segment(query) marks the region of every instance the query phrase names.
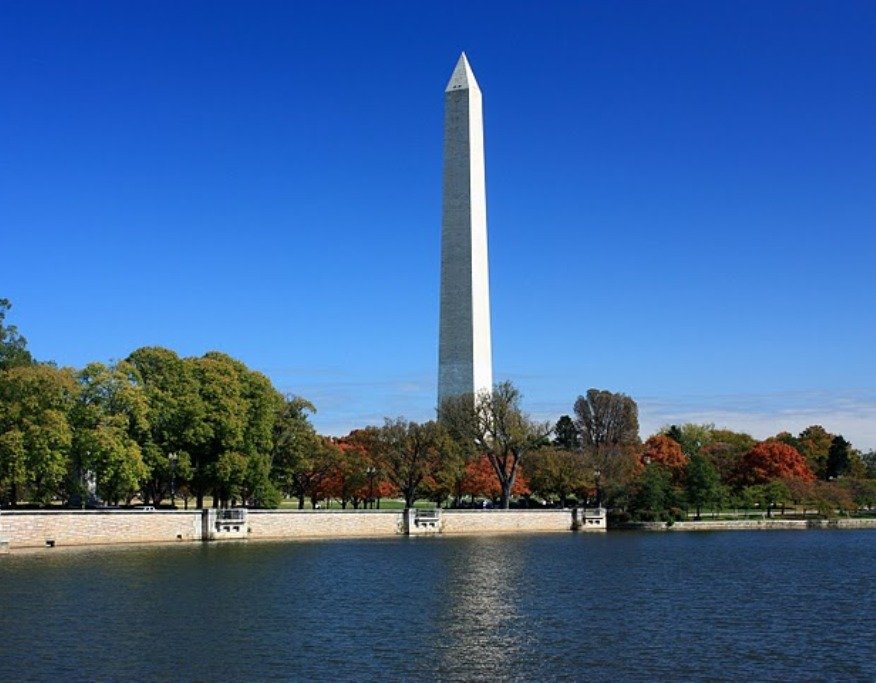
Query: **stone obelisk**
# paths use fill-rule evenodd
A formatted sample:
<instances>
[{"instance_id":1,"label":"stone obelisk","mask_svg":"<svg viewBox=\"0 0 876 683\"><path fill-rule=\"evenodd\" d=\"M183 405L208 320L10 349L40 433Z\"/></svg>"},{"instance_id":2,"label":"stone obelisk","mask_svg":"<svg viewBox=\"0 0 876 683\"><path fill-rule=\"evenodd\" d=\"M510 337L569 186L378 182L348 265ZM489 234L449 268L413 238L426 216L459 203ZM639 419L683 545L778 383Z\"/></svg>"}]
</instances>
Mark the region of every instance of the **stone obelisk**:
<instances>
[{"instance_id":1,"label":"stone obelisk","mask_svg":"<svg viewBox=\"0 0 876 683\"><path fill-rule=\"evenodd\" d=\"M492 389L492 370L483 130L481 92L464 52L460 57L445 91L443 198L440 306L438 408L446 398Z\"/></svg>"}]
</instances>

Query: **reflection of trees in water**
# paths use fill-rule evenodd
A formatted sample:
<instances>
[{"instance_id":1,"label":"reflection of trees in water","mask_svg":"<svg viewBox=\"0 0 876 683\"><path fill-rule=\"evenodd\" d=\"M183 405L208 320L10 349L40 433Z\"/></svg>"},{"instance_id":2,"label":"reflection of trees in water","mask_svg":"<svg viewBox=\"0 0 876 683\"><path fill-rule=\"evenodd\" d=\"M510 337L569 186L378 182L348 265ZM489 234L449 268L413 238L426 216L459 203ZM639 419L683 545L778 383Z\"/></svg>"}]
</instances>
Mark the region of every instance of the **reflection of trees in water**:
<instances>
[{"instance_id":1,"label":"reflection of trees in water","mask_svg":"<svg viewBox=\"0 0 876 683\"><path fill-rule=\"evenodd\" d=\"M507 538L487 538L481 537L460 545L446 571L442 592L446 599L437 628L443 633L438 648L440 652L437 677L479 679L514 670L514 663L522 654L527 634L520 608L518 584L523 577L522 562L516 543L509 543Z\"/></svg>"}]
</instances>

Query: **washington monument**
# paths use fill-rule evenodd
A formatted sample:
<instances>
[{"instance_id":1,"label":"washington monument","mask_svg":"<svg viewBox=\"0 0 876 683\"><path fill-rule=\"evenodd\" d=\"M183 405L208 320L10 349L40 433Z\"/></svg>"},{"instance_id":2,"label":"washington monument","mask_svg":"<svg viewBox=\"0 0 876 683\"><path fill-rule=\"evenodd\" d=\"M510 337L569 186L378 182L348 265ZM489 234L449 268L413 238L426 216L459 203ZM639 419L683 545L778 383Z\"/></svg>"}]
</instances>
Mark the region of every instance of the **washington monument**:
<instances>
[{"instance_id":1,"label":"washington monument","mask_svg":"<svg viewBox=\"0 0 876 683\"><path fill-rule=\"evenodd\" d=\"M438 407L450 397L492 389L492 372L486 206L481 92L464 52L460 57L445 91L444 146L439 352Z\"/></svg>"}]
</instances>

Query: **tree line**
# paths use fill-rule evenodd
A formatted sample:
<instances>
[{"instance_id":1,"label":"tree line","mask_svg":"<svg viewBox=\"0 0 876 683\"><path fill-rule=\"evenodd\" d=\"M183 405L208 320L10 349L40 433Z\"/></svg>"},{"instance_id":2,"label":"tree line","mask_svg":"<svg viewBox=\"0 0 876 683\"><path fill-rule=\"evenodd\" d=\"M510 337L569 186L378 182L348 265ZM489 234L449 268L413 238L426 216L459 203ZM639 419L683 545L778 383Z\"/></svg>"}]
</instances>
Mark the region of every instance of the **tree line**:
<instances>
[{"instance_id":1,"label":"tree line","mask_svg":"<svg viewBox=\"0 0 876 683\"><path fill-rule=\"evenodd\" d=\"M669 425L642 442L639 437L637 407L630 396L592 389L574 403L574 417L563 416L554 428L554 445L566 452L566 468L571 458L578 462L570 489L586 495L591 491L621 519L670 521L685 517L691 511L698 519L704 509L758 508L767 514L790 505L813 509L824 515L872 507L876 502L876 451L859 452L841 434L832 434L819 424L807 427L796 436L785 431L760 441L745 433L719 428L712 424Z\"/></svg>"},{"instance_id":2,"label":"tree line","mask_svg":"<svg viewBox=\"0 0 876 683\"><path fill-rule=\"evenodd\" d=\"M165 347L143 347L114 364L92 363L78 370L36 361L16 328L4 322L11 305L0 298L0 506L139 502L158 505L178 500L201 507L208 495L217 506L240 505L271 508L290 498L301 508L335 500L343 507L378 507L386 498L401 498L407 507L422 499L449 506L476 505L608 504L621 516L639 519L668 519L709 507L762 505L768 511L781 504L807 502L831 511L874 503L874 453L860 454L843 438L814 425L795 436L785 432L760 443L745 434L703 425L673 425L641 442L636 401L622 394L592 389L574 403L572 416L563 416L554 424L532 420L522 409L520 391L509 382L499 383L492 392L454 398L441 405L435 420L416 422L397 417L335 438L318 434L309 419L316 409L307 399L278 392L267 377L222 352L184 359Z\"/></svg>"}]
</instances>

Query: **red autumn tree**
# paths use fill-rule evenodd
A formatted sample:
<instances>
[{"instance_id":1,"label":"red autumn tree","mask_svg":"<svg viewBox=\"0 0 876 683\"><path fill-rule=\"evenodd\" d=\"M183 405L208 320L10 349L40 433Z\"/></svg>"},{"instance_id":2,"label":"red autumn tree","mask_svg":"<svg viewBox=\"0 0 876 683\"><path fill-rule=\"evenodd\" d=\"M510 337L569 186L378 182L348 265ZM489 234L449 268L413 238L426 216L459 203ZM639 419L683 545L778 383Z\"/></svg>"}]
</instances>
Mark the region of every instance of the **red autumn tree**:
<instances>
[{"instance_id":1,"label":"red autumn tree","mask_svg":"<svg viewBox=\"0 0 876 683\"><path fill-rule=\"evenodd\" d=\"M671 471L674 477L680 476L687 464L688 460L678 442L667 435L657 434L649 438L645 443L641 458L643 465L650 462L662 464Z\"/></svg>"},{"instance_id":2,"label":"red autumn tree","mask_svg":"<svg viewBox=\"0 0 876 683\"><path fill-rule=\"evenodd\" d=\"M460 489L463 495L480 496L494 500L499 498L502 494L501 485L491 463L485 454L478 458L474 459L466 465L465 472ZM528 495L530 491L527 478L522 471L518 471L511 493L512 496Z\"/></svg>"},{"instance_id":3,"label":"red autumn tree","mask_svg":"<svg viewBox=\"0 0 876 683\"><path fill-rule=\"evenodd\" d=\"M490 496L491 489L495 486L496 480L496 476L489 462L485 456L481 456L472 460L466 465L460 488L462 495L479 496Z\"/></svg>"},{"instance_id":4,"label":"red autumn tree","mask_svg":"<svg viewBox=\"0 0 876 683\"><path fill-rule=\"evenodd\" d=\"M350 500L356 504L354 498L363 500L367 505L369 498L372 508L376 500L378 508L380 499L392 497L399 492L388 479L382 467L379 449L380 430L374 426L353 430L350 434L338 440L338 445L347 458L358 464L359 485L354 489L354 495Z\"/></svg>"},{"instance_id":5,"label":"red autumn tree","mask_svg":"<svg viewBox=\"0 0 876 683\"><path fill-rule=\"evenodd\" d=\"M342 508L346 508L348 503L352 503L354 508L358 508L359 504L364 502L368 495L368 464L367 453L357 443L342 439L338 439L335 444L337 448L337 455L323 484L325 496L339 500Z\"/></svg>"},{"instance_id":6,"label":"red autumn tree","mask_svg":"<svg viewBox=\"0 0 876 683\"><path fill-rule=\"evenodd\" d=\"M758 443L744 455L740 463L739 479L744 485L761 484L781 479L795 479L807 482L815 481L815 476L803 457L796 449L786 443L776 440L770 439Z\"/></svg>"}]
</instances>

